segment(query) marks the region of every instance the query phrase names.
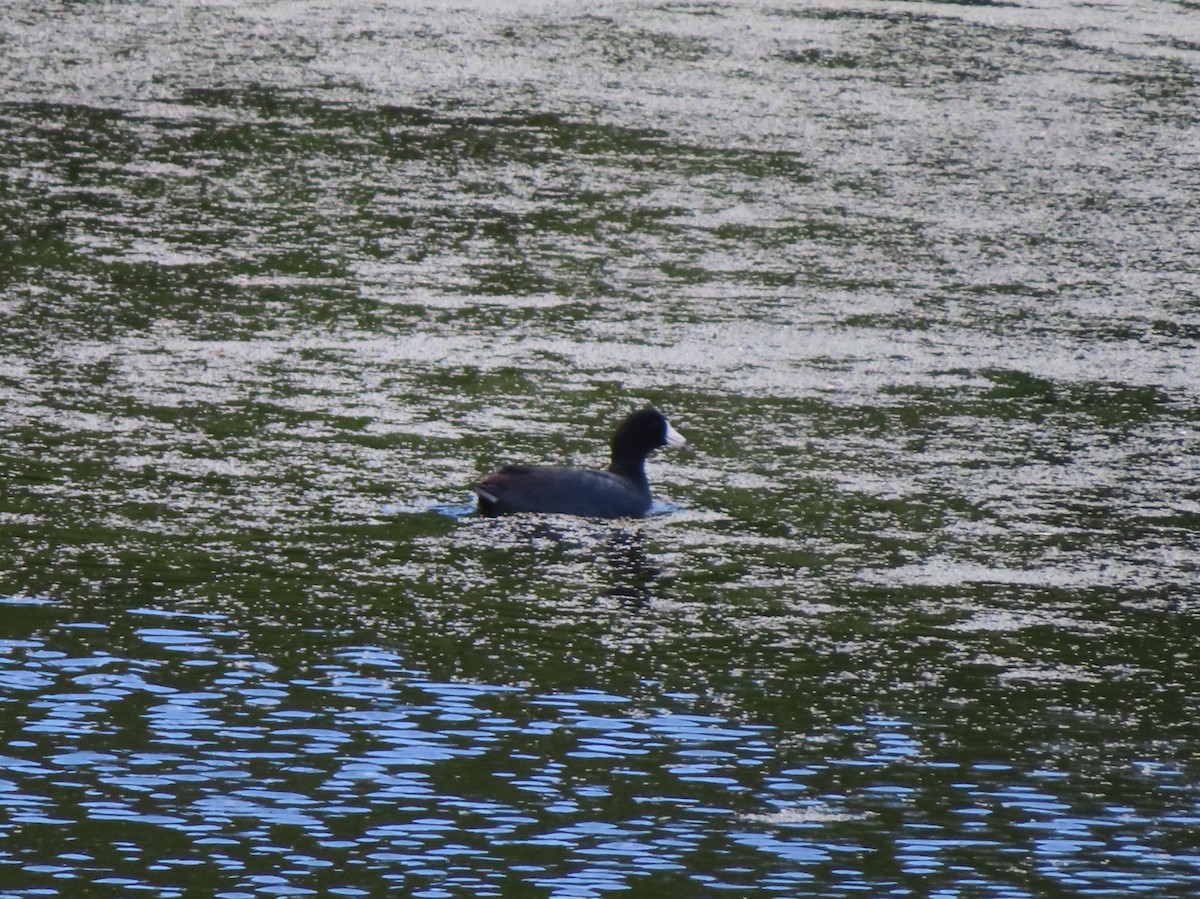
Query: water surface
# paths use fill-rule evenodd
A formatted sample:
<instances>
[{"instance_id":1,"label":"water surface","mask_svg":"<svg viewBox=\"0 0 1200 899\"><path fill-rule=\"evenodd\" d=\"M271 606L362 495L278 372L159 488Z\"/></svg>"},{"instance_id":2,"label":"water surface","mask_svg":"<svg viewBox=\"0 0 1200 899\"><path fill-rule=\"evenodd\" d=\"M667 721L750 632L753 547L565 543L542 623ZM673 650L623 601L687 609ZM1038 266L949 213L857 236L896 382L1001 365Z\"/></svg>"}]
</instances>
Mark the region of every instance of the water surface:
<instances>
[{"instance_id":1,"label":"water surface","mask_svg":"<svg viewBox=\"0 0 1200 899\"><path fill-rule=\"evenodd\" d=\"M0 641L0 881L6 896L130 895L699 896L1176 897L1200 891L1197 636L1200 277L1200 36L1189 4L551 4L414 5L13 4L0 31ZM602 465L612 423L649 402L662 407L697 450L651 460L657 514L637 523L471 516L470 481L504 460Z\"/></svg>"}]
</instances>

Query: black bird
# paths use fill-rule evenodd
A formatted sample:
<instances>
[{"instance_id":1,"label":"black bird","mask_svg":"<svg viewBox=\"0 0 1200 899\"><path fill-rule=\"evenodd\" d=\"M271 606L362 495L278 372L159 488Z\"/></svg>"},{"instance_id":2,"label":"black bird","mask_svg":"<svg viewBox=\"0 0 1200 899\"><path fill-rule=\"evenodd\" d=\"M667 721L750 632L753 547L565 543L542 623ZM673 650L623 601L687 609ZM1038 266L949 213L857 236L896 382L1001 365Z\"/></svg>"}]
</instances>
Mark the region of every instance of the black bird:
<instances>
[{"instance_id":1,"label":"black bird","mask_svg":"<svg viewBox=\"0 0 1200 899\"><path fill-rule=\"evenodd\" d=\"M644 468L646 457L661 446L687 448L686 440L657 409L649 408L630 414L618 427L611 441L611 463L605 471L580 469L571 467L506 465L486 476L473 488L478 498L478 511L486 515L499 515L526 512L555 513L608 518L644 516L651 506L651 495Z\"/></svg>"}]
</instances>

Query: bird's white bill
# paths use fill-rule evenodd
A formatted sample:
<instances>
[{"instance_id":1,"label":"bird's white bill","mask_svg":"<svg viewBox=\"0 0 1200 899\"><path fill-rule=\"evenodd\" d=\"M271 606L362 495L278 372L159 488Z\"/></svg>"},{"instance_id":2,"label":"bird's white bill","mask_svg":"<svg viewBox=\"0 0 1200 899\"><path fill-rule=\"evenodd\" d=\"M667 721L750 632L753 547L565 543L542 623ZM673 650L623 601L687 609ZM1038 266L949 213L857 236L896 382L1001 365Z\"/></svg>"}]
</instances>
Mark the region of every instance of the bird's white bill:
<instances>
[{"instance_id":1,"label":"bird's white bill","mask_svg":"<svg viewBox=\"0 0 1200 899\"><path fill-rule=\"evenodd\" d=\"M668 422L666 433L666 445L676 448L682 449L688 446L686 439L673 427Z\"/></svg>"}]
</instances>

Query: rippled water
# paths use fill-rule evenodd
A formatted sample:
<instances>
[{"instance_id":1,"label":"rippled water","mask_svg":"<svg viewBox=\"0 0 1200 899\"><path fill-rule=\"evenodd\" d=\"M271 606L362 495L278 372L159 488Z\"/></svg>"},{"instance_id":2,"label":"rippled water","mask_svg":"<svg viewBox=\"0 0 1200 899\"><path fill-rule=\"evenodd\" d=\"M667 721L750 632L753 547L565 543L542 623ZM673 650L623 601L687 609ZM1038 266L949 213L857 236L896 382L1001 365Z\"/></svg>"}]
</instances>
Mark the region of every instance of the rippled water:
<instances>
[{"instance_id":1,"label":"rippled water","mask_svg":"<svg viewBox=\"0 0 1200 899\"><path fill-rule=\"evenodd\" d=\"M1183 896L1199 892L1200 598L1200 20L1191 4L544 4L498 4L8 4L0 30L0 755L0 891L7 895L822 896L1002 897ZM651 460L656 514L641 522L474 518L469 483L502 460L601 462L612 422L643 403L659 404L697 449Z\"/></svg>"}]
</instances>

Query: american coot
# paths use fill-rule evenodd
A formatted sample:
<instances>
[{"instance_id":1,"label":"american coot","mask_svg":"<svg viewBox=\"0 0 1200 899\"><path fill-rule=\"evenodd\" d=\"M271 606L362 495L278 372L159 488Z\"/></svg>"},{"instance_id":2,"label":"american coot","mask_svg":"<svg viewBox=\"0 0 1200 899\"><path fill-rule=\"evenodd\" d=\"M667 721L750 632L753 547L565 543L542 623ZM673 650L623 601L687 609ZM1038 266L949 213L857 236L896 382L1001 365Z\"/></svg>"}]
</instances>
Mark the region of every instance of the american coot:
<instances>
[{"instance_id":1,"label":"american coot","mask_svg":"<svg viewBox=\"0 0 1200 899\"><path fill-rule=\"evenodd\" d=\"M478 498L478 510L487 516L526 512L555 513L608 518L644 516L651 506L651 495L644 467L646 456L661 446L687 447L686 441L657 409L648 408L629 415L616 430L611 442L612 460L607 470L601 471L564 467L507 465L488 475L473 488Z\"/></svg>"}]
</instances>

